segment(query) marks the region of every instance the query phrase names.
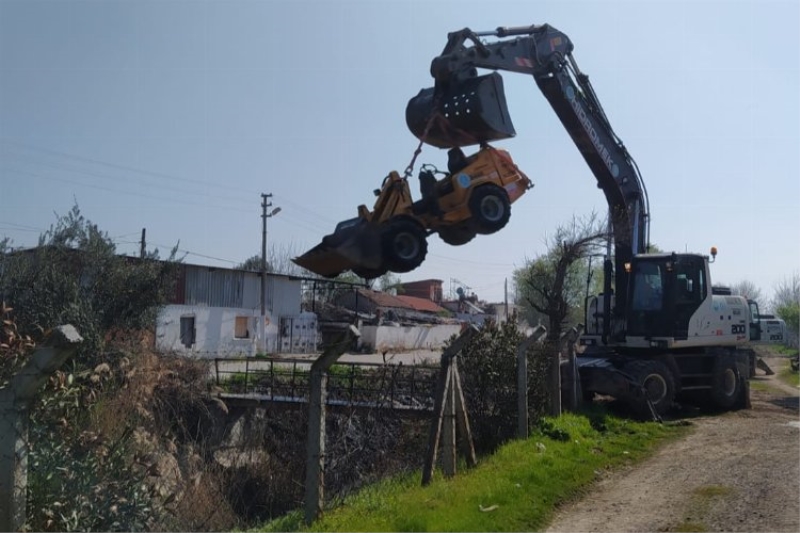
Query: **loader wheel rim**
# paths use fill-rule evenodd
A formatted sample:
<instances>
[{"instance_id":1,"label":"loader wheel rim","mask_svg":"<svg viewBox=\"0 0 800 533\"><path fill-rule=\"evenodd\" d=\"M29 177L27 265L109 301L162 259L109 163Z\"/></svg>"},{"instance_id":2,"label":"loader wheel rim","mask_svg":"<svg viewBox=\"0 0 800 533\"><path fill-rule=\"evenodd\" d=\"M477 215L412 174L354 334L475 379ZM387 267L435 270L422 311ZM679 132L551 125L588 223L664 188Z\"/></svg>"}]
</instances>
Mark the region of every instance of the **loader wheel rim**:
<instances>
[{"instance_id":1,"label":"loader wheel rim","mask_svg":"<svg viewBox=\"0 0 800 533\"><path fill-rule=\"evenodd\" d=\"M396 236L393 243L395 252L398 257L404 260L410 260L415 258L418 256L420 249L420 244L413 234L403 232Z\"/></svg>"},{"instance_id":2,"label":"loader wheel rim","mask_svg":"<svg viewBox=\"0 0 800 533\"><path fill-rule=\"evenodd\" d=\"M502 219L505 211L505 207L502 201L496 196L490 195L483 198L480 205L481 214L484 219L491 222L496 222Z\"/></svg>"},{"instance_id":3,"label":"loader wheel rim","mask_svg":"<svg viewBox=\"0 0 800 533\"><path fill-rule=\"evenodd\" d=\"M721 385L722 385L721 390L722 394L727 397L730 397L735 395L737 388L737 377L735 373L732 368L726 368L722 376Z\"/></svg>"},{"instance_id":4,"label":"loader wheel rim","mask_svg":"<svg viewBox=\"0 0 800 533\"><path fill-rule=\"evenodd\" d=\"M668 395L668 386L663 376L659 374L651 374L646 376L642 384L647 398L655 405L656 405L663 401Z\"/></svg>"}]
</instances>

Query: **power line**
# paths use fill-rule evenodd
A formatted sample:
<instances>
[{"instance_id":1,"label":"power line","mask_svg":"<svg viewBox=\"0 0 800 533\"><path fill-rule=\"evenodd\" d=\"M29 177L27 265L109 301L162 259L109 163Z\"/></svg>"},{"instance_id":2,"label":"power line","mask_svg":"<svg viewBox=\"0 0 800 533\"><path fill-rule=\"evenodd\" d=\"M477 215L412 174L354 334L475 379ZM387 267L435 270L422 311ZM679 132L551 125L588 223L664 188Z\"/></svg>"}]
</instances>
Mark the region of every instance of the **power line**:
<instances>
[{"instance_id":1,"label":"power line","mask_svg":"<svg viewBox=\"0 0 800 533\"><path fill-rule=\"evenodd\" d=\"M186 254L224 262L234 264L238 264L242 261L233 261L233 260L216 257L198 253L187 250L181 248L177 248L177 252L181 252ZM152 243L153 245L169 249L171 250L174 246L170 246L159 243Z\"/></svg>"},{"instance_id":2,"label":"power line","mask_svg":"<svg viewBox=\"0 0 800 533\"><path fill-rule=\"evenodd\" d=\"M231 188L227 185L171 175L167 174L104 161L89 157L76 155L23 143L6 140L0 140L2 142L28 150L41 152L52 157L57 157L95 164L136 173L157 178L220 188L230 192ZM292 206L299 211L316 218L327 226L334 226L339 222L321 215L316 211L292 200L285 196L277 195L276 200ZM242 188L236 190L243 192L243 197L222 196L192 190L167 188L174 191L207 196L217 199L221 198L236 201L247 202L245 195L249 196L252 191ZM27 162L49 166L53 168L61 168L76 173L81 173L103 178L109 176L67 167L58 167L52 164L28 159ZM163 184L159 186L166 188Z\"/></svg>"},{"instance_id":3,"label":"power line","mask_svg":"<svg viewBox=\"0 0 800 533\"><path fill-rule=\"evenodd\" d=\"M14 227L16 229L34 231L48 231L45 229L39 228L31 226L23 225L11 222L4 221L0 221L0 223L5 225Z\"/></svg>"},{"instance_id":4,"label":"power line","mask_svg":"<svg viewBox=\"0 0 800 533\"><path fill-rule=\"evenodd\" d=\"M143 193L129 191L125 191L88 183L62 178L56 178L51 176L47 176L19 169L0 167L0 170L4 170L10 172L36 178L52 181L66 183L123 195L134 196L162 201L167 200L191 206L207 208L214 208L232 211L241 212L241 208L216 204L201 204L180 199L173 196L166 198L150 195Z\"/></svg>"},{"instance_id":5,"label":"power line","mask_svg":"<svg viewBox=\"0 0 800 533\"><path fill-rule=\"evenodd\" d=\"M429 253L428 255L435 258L462 263L467 263L481 265L489 267L492 266L501 267L514 268L514 263L497 263L482 261L471 260L460 258L456 258Z\"/></svg>"},{"instance_id":6,"label":"power line","mask_svg":"<svg viewBox=\"0 0 800 533\"><path fill-rule=\"evenodd\" d=\"M129 166L103 161L89 157L76 155L19 142L2 139L0 142L21 147L28 150L37 151L55 156L82 161L137 173L170 180L198 184L230 190L229 186L201 180L175 176L169 174L141 169ZM244 192L252 192L241 189Z\"/></svg>"},{"instance_id":7,"label":"power line","mask_svg":"<svg viewBox=\"0 0 800 533\"><path fill-rule=\"evenodd\" d=\"M41 230L22 228L10 227L0 226L0 229L7 230L25 232L37 233Z\"/></svg>"},{"instance_id":8,"label":"power line","mask_svg":"<svg viewBox=\"0 0 800 533\"><path fill-rule=\"evenodd\" d=\"M167 198L137 192L122 190L86 182L59 177L49 176L32 172L23 169L4 167L0 167L0 170L55 182L66 183L79 186L113 193L119 195L134 196L162 201L169 200L185 205L205 208L209 207L241 213L242 209L238 207L223 205L216 203L199 203L181 199L171 195ZM309 224L305 219L294 217L290 212L283 216L294 227L299 227L316 234L326 233L330 230L322 229L313 223ZM101 177L109 177L76 170L66 170L78 174L86 174ZM229 197L232 200L244 202L245 201ZM313 214L313 210L303 209ZM186 192L175 189L171 189L178 192ZM205 194L199 192L195 194ZM219 197L208 195L215 198Z\"/></svg>"}]
</instances>

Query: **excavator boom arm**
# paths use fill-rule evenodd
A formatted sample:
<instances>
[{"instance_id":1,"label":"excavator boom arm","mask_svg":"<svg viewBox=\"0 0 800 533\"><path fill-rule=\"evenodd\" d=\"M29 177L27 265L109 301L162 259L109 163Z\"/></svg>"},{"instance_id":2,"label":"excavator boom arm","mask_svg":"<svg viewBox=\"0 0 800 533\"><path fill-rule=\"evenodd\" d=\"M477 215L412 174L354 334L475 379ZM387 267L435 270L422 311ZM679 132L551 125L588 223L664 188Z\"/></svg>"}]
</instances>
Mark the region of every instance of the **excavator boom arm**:
<instances>
[{"instance_id":1,"label":"excavator boom arm","mask_svg":"<svg viewBox=\"0 0 800 533\"><path fill-rule=\"evenodd\" d=\"M511 28L500 28L486 32L474 32L468 28L448 34L448 41L440 55L432 60L431 73L437 84L424 103L420 101L416 110L414 98L409 104L406 116L426 112L440 123L450 118L448 112L436 106L451 105L454 95L464 92L463 87L478 77L478 69L500 70L532 75L591 170L608 203L615 248L616 315L622 315L627 301L627 274L624 267L635 254L646 252L649 239L649 204L645 187L635 163L611 127L586 75L580 72L572 55L573 45L568 36L548 24ZM458 138L446 128L435 129L431 138L423 141L439 146L456 145L466 139L481 142L487 139L471 137L460 127ZM501 115L507 117L502 85L495 82L496 90L488 92L497 98ZM478 110L488 115L497 103L484 98ZM484 37L512 38L493 42L483 42ZM501 135L507 137L513 135L513 126ZM441 132L441 138L434 137Z\"/></svg>"}]
</instances>

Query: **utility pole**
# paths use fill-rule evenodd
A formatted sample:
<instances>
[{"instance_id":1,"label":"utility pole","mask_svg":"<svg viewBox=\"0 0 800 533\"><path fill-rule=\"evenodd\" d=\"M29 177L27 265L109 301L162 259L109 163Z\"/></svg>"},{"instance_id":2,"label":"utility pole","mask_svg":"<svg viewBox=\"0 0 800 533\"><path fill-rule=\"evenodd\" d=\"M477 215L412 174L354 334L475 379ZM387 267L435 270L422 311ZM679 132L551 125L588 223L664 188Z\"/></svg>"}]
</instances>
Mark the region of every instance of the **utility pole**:
<instances>
[{"instance_id":1,"label":"utility pole","mask_svg":"<svg viewBox=\"0 0 800 533\"><path fill-rule=\"evenodd\" d=\"M277 207L268 214L267 209L272 206L271 198L273 193L266 194L261 194L262 201L261 205L262 209L262 244L261 271L261 295L260 299L261 307L261 325L259 329L264 332L263 341L264 339L264 348L266 351L265 324L266 308L265 304L266 296L267 252L267 219L279 212L281 208Z\"/></svg>"},{"instance_id":2,"label":"utility pole","mask_svg":"<svg viewBox=\"0 0 800 533\"><path fill-rule=\"evenodd\" d=\"M504 283L504 292L505 314L505 320L508 321L509 319L509 312L508 291L508 282L507 278L505 278Z\"/></svg>"},{"instance_id":3,"label":"utility pole","mask_svg":"<svg viewBox=\"0 0 800 533\"><path fill-rule=\"evenodd\" d=\"M265 285L267 266L266 254L267 232L267 208L273 204L269 200L273 195L261 193L262 203L261 202L262 211L262 247L261 270L261 310L262 324L265 316Z\"/></svg>"},{"instance_id":4,"label":"utility pole","mask_svg":"<svg viewBox=\"0 0 800 533\"><path fill-rule=\"evenodd\" d=\"M142 231L141 235L140 250L140 258L144 258L145 257L146 245L146 241L145 237L146 233L146 228L143 228Z\"/></svg>"}]
</instances>

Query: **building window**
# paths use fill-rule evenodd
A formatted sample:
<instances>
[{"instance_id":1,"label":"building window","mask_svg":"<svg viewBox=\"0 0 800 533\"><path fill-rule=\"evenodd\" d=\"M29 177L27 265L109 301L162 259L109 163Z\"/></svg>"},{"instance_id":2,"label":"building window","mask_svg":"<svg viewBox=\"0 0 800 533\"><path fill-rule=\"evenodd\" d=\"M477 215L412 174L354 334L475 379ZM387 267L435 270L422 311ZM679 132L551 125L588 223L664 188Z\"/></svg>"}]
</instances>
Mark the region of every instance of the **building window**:
<instances>
[{"instance_id":1,"label":"building window","mask_svg":"<svg viewBox=\"0 0 800 533\"><path fill-rule=\"evenodd\" d=\"M238 339L244 339L249 338L249 328L248 330L249 317L237 316L235 319L235 326L234 337Z\"/></svg>"},{"instance_id":2,"label":"building window","mask_svg":"<svg viewBox=\"0 0 800 533\"><path fill-rule=\"evenodd\" d=\"M185 347L190 348L194 345L196 332L195 327L195 316L184 316L180 318L180 336L181 342Z\"/></svg>"}]
</instances>

